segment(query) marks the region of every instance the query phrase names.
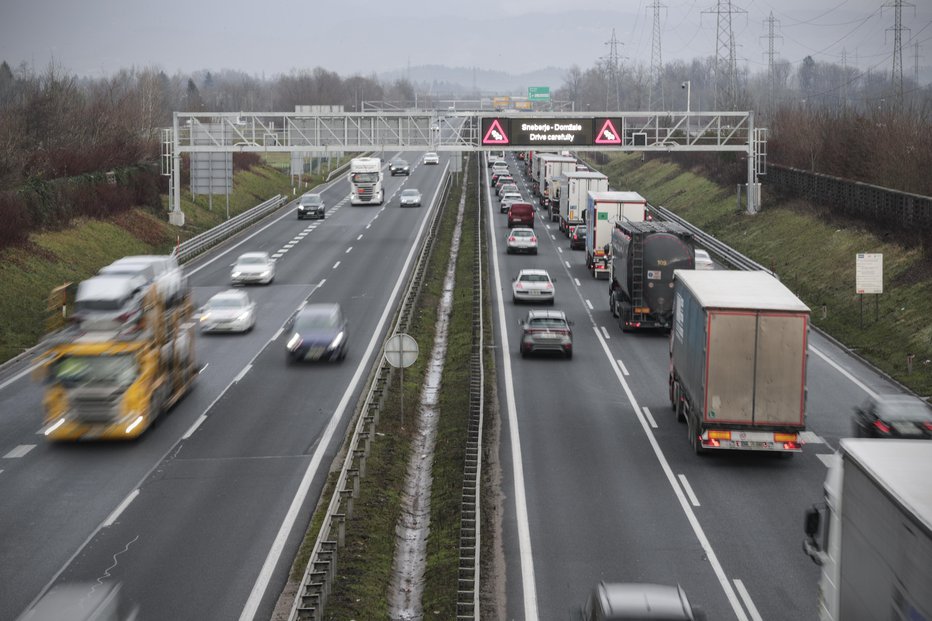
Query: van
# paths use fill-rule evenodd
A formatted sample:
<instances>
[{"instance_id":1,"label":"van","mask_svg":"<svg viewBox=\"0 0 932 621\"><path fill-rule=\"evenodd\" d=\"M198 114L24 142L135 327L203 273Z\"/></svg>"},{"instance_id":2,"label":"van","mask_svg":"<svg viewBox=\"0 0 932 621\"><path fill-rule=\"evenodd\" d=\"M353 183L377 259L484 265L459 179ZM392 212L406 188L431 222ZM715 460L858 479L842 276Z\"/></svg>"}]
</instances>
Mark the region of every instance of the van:
<instances>
[{"instance_id":1,"label":"van","mask_svg":"<svg viewBox=\"0 0 932 621\"><path fill-rule=\"evenodd\" d=\"M508 227L511 228L517 226L525 226L530 228L534 228L534 209L532 204L527 202L513 202L508 209Z\"/></svg>"},{"instance_id":2,"label":"van","mask_svg":"<svg viewBox=\"0 0 932 621\"><path fill-rule=\"evenodd\" d=\"M119 330L129 325L135 324L143 315L143 299L149 285L142 276L112 274L95 276L82 282L78 285L72 318L81 325L81 329L89 331L104 331Z\"/></svg>"},{"instance_id":3,"label":"van","mask_svg":"<svg viewBox=\"0 0 932 621\"><path fill-rule=\"evenodd\" d=\"M505 163L505 155L504 150L499 150L497 151L490 151L488 154L488 165L491 166L498 162Z\"/></svg>"}]
</instances>

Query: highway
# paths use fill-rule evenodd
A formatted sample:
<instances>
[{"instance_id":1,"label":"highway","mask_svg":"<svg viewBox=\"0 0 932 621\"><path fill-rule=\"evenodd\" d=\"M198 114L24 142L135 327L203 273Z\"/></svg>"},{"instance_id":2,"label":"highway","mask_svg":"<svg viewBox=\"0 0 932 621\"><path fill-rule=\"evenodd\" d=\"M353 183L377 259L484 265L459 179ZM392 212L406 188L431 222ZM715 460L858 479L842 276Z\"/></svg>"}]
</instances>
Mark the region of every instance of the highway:
<instances>
[{"instance_id":1,"label":"highway","mask_svg":"<svg viewBox=\"0 0 932 621\"><path fill-rule=\"evenodd\" d=\"M65 583L122 582L126 602L139 606L142 619L232 619L270 616L366 377L400 294L401 283L430 214L448 158L441 157L440 166L422 166L419 153L404 156L412 163L411 177L391 177L385 167L385 205L350 207L345 174L322 189L328 216L323 220L297 221L293 204L185 267L197 306L228 285L231 264L240 252L263 250L279 258L273 284L247 288L259 307L256 329L245 335L204 335L198 339L200 378L193 392L135 443L49 444L40 436L42 390L19 365L0 378L0 448L0 619L14 619L46 590ZM350 323L348 359L338 364L287 365L282 326L303 302L340 302ZM424 207L400 210L396 194L415 186L424 193Z\"/></svg>"},{"instance_id":2,"label":"highway","mask_svg":"<svg viewBox=\"0 0 932 621\"><path fill-rule=\"evenodd\" d=\"M669 337L660 333L623 333L608 309L608 283L594 280L585 267L585 251L570 251L568 239L539 212L535 227L540 244L539 255L506 255L507 219L501 215L493 192L489 203L491 284L496 335L499 405L503 427L500 455L504 474L504 535L508 619L571 619L597 581L681 584L693 603L706 611L709 619L816 619L818 569L801 550L803 512L821 499L827 457L851 431L851 411L872 392L896 392L900 390L814 331L810 331L807 446L794 458L730 451L697 457L688 443L686 425L675 420L668 396ZM519 319L532 307L511 302L511 279L524 267L544 268L557 280L555 306L574 322L574 358L519 356ZM525 199L532 200L522 164L509 154L508 161Z\"/></svg>"}]
</instances>

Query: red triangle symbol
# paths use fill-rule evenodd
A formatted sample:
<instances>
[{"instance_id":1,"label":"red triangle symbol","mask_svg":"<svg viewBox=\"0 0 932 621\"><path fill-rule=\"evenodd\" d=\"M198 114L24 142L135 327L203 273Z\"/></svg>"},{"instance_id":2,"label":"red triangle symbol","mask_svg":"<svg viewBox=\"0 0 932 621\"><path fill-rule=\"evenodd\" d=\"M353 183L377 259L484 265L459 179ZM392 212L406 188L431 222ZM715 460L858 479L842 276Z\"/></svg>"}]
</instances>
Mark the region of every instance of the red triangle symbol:
<instances>
[{"instance_id":1,"label":"red triangle symbol","mask_svg":"<svg viewBox=\"0 0 932 621\"><path fill-rule=\"evenodd\" d=\"M606 119L601 129L597 135L595 140L595 144L621 144L621 138L611 119Z\"/></svg>"},{"instance_id":2,"label":"red triangle symbol","mask_svg":"<svg viewBox=\"0 0 932 621\"><path fill-rule=\"evenodd\" d=\"M494 119L485 136L482 141L482 145L490 145L488 144L496 145L509 144L509 140L498 119Z\"/></svg>"}]
</instances>

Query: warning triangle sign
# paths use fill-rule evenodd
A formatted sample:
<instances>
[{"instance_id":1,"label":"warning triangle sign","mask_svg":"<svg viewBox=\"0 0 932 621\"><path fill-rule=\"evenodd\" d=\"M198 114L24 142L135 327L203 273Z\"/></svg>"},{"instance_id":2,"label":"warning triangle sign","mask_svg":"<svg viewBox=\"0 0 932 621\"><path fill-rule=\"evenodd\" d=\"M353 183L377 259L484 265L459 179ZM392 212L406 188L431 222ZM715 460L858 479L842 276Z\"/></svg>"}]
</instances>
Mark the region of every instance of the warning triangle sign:
<instances>
[{"instance_id":1,"label":"warning triangle sign","mask_svg":"<svg viewBox=\"0 0 932 621\"><path fill-rule=\"evenodd\" d=\"M596 136L595 140L595 144L621 144L621 138L611 119L606 119L601 129Z\"/></svg>"},{"instance_id":2,"label":"warning triangle sign","mask_svg":"<svg viewBox=\"0 0 932 621\"><path fill-rule=\"evenodd\" d=\"M509 140L498 119L493 119L493 121L484 137L482 141L482 145L500 145L509 144Z\"/></svg>"}]
</instances>

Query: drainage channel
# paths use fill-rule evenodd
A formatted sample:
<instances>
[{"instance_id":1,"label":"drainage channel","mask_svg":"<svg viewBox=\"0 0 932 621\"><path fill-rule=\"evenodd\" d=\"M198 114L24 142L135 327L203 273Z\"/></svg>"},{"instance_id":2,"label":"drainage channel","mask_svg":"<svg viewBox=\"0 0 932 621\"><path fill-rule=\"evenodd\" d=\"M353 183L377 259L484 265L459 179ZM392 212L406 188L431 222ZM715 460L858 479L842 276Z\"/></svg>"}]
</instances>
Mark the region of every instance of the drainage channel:
<instances>
[{"instance_id":1,"label":"drainage channel","mask_svg":"<svg viewBox=\"0 0 932 621\"><path fill-rule=\"evenodd\" d=\"M468 173L464 172L462 189L442 296L439 303L436 333L416 418L417 432L412 441L411 456L408 464L401 510L402 514L396 529L396 541L392 575L388 593L390 619L405 621L423 619L422 599L426 566L426 551L429 528L433 456L440 413L437 409L447 347L447 341L458 257L464 216Z\"/></svg>"}]
</instances>

